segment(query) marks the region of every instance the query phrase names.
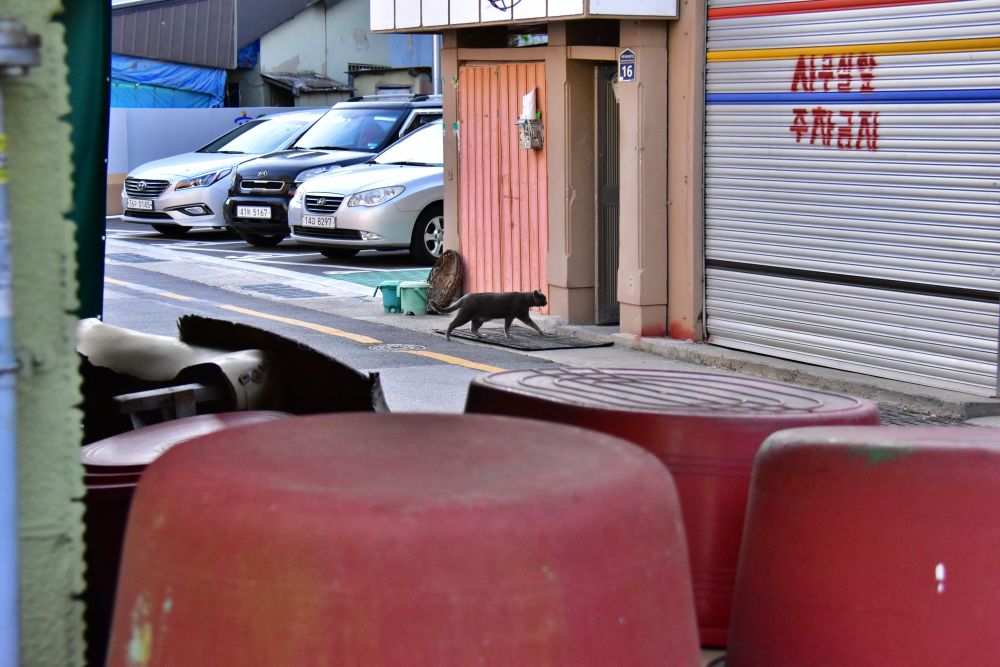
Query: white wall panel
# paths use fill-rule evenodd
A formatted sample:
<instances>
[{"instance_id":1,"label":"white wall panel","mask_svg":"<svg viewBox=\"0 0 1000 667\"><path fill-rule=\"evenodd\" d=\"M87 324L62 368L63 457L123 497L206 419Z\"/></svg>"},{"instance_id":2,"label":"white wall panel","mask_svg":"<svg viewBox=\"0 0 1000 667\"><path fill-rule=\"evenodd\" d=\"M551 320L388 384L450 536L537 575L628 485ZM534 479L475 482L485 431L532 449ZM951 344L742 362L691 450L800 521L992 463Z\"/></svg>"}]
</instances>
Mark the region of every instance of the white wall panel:
<instances>
[{"instance_id":1,"label":"white wall panel","mask_svg":"<svg viewBox=\"0 0 1000 667\"><path fill-rule=\"evenodd\" d=\"M542 18L546 16L547 7L546 6L546 0L522 0L513 7L513 17L515 20L533 18Z\"/></svg>"},{"instance_id":2,"label":"white wall panel","mask_svg":"<svg viewBox=\"0 0 1000 667\"><path fill-rule=\"evenodd\" d=\"M372 30L391 30L395 28L394 15L394 0L370 0L370 25Z\"/></svg>"},{"instance_id":3,"label":"white wall panel","mask_svg":"<svg viewBox=\"0 0 1000 667\"><path fill-rule=\"evenodd\" d=\"M488 0L480 0L480 20L484 23L505 21L506 22L511 21L513 17L511 9L499 9L492 3ZM509 6L509 0L501 0L496 3L502 7ZM475 2L475 0L467 0L470 2Z\"/></svg>"},{"instance_id":4,"label":"white wall panel","mask_svg":"<svg viewBox=\"0 0 1000 667\"><path fill-rule=\"evenodd\" d=\"M396 0L395 5L395 25L396 29L420 27L421 23L421 2L418 0Z\"/></svg>"},{"instance_id":5,"label":"white wall panel","mask_svg":"<svg viewBox=\"0 0 1000 667\"><path fill-rule=\"evenodd\" d=\"M583 0L548 0L548 16L577 16L583 14L584 10L583 4Z\"/></svg>"},{"instance_id":6,"label":"white wall panel","mask_svg":"<svg viewBox=\"0 0 1000 667\"><path fill-rule=\"evenodd\" d=\"M435 1L427 0L422 3L422 16L421 18L423 26L447 26L449 22L449 4L448 0L437 0Z\"/></svg>"},{"instance_id":7,"label":"white wall panel","mask_svg":"<svg viewBox=\"0 0 1000 667\"><path fill-rule=\"evenodd\" d=\"M460 24L479 23L480 19L480 4L475 0L451 0L450 5L450 20L451 24Z\"/></svg>"},{"instance_id":8,"label":"white wall panel","mask_svg":"<svg viewBox=\"0 0 1000 667\"><path fill-rule=\"evenodd\" d=\"M369 0L371 9L371 26L373 30L413 29L465 25L507 23L532 19L585 17L590 16L634 16L668 18L677 18L678 0L585 0L470 0Z\"/></svg>"},{"instance_id":9,"label":"white wall panel","mask_svg":"<svg viewBox=\"0 0 1000 667\"><path fill-rule=\"evenodd\" d=\"M590 15L610 15L676 17L678 8L676 0L632 0L625 2L621 0L590 0Z\"/></svg>"}]
</instances>

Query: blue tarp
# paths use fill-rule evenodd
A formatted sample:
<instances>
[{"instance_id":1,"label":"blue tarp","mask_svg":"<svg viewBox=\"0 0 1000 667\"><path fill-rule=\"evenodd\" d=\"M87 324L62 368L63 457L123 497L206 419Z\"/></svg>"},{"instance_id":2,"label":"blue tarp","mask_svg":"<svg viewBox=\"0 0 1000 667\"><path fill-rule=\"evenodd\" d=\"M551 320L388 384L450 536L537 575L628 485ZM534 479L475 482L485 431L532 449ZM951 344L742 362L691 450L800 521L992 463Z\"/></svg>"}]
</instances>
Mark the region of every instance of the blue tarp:
<instances>
[{"instance_id":1,"label":"blue tarp","mask_svg":"<svg viewBox=\"0 0 1000 667\"><path fill-rule=\"evenodd\" d=\"M225 92L226 74L225 70L111 54L111 107L218 107L223 105Z\"/></svg>"},{"instance_id":2,"label":"blue tarp","mask_svg":"<svg viewBox=\"0 0 1000 667\"><path fill-rule=\"evenodd\" d=\"M257 40L239 49L237 56L237 68L253 69L256 66L259 59L260 47L260 42Z\"/></svg>"}]
</instances>

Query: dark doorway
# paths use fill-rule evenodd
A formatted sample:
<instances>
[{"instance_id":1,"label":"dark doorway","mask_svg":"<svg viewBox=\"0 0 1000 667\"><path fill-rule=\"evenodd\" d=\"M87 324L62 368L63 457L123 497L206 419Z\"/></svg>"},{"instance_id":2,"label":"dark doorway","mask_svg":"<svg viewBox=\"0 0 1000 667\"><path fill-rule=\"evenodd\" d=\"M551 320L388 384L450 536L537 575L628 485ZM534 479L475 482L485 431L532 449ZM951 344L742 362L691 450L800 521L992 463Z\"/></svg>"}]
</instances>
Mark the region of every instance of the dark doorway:
<instances>
[{"instance_id":1,"label":"dark doorway","mask_svg":"<svg viewBox=\"0 0 1000 667\"><path fill-rule=\"evenodd\" d=\"M597 89L597 215L596 320L599 325L619 323L620 311L617 295L617 276L619 253L619 111L612 84L618 69L613 63L596 67Z\"/></svg>"}]
</instances>

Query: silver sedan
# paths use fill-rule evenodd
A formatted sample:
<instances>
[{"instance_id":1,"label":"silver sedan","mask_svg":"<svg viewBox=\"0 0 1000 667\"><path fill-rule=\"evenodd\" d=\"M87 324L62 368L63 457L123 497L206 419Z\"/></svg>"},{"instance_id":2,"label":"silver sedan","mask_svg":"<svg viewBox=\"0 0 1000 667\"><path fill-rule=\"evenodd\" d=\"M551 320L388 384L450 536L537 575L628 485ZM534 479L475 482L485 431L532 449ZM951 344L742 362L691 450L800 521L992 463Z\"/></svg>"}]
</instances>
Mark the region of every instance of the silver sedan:
<instances>
[{"instance_id":1,"label":"silver sedan","mask_svg":"<svg viewBox=\"0 0 1000 667\"><path fill-rule=\"evenodd\" d=\"M443 125L437 120L404 137L368 162L337 170L306 180L297 190L289 205L288 219L292 237L301 245L316 247L324 256L333 259L348 258L363 249L408 249L416 261L430 265L442 254L444 234L443 205Z\"/></svg>"},{"instance_id":2,"label":"silver sedan","mask_svg":"<svg viewBox=\"0 0 1000 667\"><path fill-rule=\"evenodd\" d=\"M262 154L287 147L327 111L318 109L276 114L252 120L226 133L198 150L146 163L131 171L126 178L121 195L124 222L151 226L162 234L179 235L195 228L225 228L223 206L228 194L233 171L240 163Z\"/></svg>"}]
</instances>

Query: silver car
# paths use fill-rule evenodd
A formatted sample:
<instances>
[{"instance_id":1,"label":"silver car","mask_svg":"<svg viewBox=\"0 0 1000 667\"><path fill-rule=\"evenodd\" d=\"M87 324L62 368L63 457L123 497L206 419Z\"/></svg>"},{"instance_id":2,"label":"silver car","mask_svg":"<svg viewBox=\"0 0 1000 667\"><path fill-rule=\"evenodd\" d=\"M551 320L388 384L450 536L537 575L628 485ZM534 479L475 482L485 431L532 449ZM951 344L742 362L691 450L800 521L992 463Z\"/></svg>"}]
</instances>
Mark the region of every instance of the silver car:
<instances>
[{"instance_id":1,"label":"silver car","mask_svg":"<svg viewBox=\"0 0 1000 667\"><path fill-rule=\"evenodd\" d=\"M142 164L127 175L121 195L124 222L148 225L162 234L180 235L194 228L224 228L223 206L227 197L233 170L241 163L257 156L287 147L320 118L329 109L317 109L268 115L245 123L224 134L198 150Z\"/></svg>"},{"instance_id":2,"label":"silver car","mask_svg":"<svg viewBox=\"0 0 1000 667\"><path fill-rule=\"evenodd\" d=\"M430 265L442 254L444 235L443 204L443 124L439 119L399 140L368 162L348 167L307 179L296 191L289 205L288 219L292 237L301 245L314 246L327 258L338 259L350 257L363 249L408 249L415 260Z\"/></svg>"}]
</instances>

